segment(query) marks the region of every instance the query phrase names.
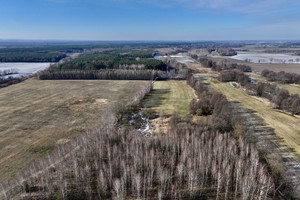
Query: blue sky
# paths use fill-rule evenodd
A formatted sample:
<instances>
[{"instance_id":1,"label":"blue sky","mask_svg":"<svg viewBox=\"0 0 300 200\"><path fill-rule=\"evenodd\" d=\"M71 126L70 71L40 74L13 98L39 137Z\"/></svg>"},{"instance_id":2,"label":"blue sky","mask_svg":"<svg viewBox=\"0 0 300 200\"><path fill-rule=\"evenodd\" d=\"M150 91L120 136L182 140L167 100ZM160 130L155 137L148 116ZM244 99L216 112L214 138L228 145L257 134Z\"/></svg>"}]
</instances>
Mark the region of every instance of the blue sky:
<instances>
[{"instance_id":1,"label":"blue sky","mask_svg":"<svg viewBox=\"0 0 300 200\"><path fill-rule=\"evenodd\" d=\"M36 39L41 40L45 39L64 40L300 40L300 0L294 0L1 0L0 9L0 39Z\"/></svg>"}]
</instances>

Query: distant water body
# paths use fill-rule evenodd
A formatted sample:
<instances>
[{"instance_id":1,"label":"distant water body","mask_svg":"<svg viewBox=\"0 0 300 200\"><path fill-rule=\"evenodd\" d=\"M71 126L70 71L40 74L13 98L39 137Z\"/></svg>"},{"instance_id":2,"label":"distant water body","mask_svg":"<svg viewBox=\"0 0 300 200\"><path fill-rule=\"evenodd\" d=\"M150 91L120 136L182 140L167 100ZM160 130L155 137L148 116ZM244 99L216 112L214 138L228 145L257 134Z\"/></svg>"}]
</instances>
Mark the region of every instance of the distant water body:
<instances>
[{"instance_id":1,"label":"distant water body","mask_svg":"<svg viewBox=\"0 0 300 200\"><path fill-rule=\"evenodd\" d=\"M47 68L52 64L50 63L0 63L0 70L1 72L9 70L11 70L18 73L16 73L4 76L2 77L7 78L11 77L15 78L27 76L31 75Z\"/></svg>"},{"instance_id":2,"label":"distant water body","mask_svg":"<svg viewBox=\"0 0 300 200\"><path fill-rule=\"evenodd\" d=\"M230 57L237 60L241 60L250 62L255 63L275 63L282 64L284 63L289 64L293 64L300 63L300 56L296 56L284 54L274 54L256 53L248 53L250 54L244 53L238 53L237 55Z\"/></svg>"}]
</instances>

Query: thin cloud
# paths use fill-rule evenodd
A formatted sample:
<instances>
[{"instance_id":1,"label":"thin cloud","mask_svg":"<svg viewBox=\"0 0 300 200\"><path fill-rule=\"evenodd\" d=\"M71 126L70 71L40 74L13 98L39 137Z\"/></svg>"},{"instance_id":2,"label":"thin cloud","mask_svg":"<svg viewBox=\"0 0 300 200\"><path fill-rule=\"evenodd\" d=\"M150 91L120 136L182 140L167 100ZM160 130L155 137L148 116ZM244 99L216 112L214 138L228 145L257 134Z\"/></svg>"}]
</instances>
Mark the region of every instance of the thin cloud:
<instances>
[{"instance_id":1,"label":"thin cloud","mask_svg":"<svg viewBox=\"0 0 300 200\"><path fill-rule=\"evenodd\" d=\"M59 3L96 3L94 4L101 3L109 3L113 2L117 4L125 4L129 3L142 4L146 4L158 7L165 8L183 7L193 9L203 9L223 11L228 12L232 12L246 14L258 14L263 15L272 13L281 12L287 10L294 9L300 6L300 1L296 0L251 0L253 1L245 0L43 0L45 1Z\"/></svg>"},{"instance_id":2,"label":"thin cloud","mask_svg":"<svg viewBox=\"0 0 300 200\"><path fill-rule=\"evenodd\" d=\"M279 12L286 10L297 8L297 6L300 6L300 2L296 0L251 0L253 1L245 0L114 0L120 2L129 2L144 3L160 7L171 7L169 8L181 6L188 8L197 9L201 8L202 9L216 10L246 14L261 14L261 15Z\"/></svg>"}]
</instances>

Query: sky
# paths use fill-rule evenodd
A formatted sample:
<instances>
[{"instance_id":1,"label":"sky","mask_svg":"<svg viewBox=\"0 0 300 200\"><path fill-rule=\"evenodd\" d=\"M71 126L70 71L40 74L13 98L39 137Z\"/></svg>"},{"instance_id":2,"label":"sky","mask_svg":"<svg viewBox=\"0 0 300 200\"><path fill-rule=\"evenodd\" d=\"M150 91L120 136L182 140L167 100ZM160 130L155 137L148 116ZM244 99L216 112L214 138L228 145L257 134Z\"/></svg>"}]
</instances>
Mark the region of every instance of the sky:
<instances>
[{"instance_id":1,"label":"sky","mask_svg":"<svg viewBox=\"0 0 300 200\"><path fill-rule=\"evenodd\" d=\"M259 40L300 40L300 0L295 0L1 0L0 9L0 39L61 40L181 40Z\"/></svg>"}]
</instances>

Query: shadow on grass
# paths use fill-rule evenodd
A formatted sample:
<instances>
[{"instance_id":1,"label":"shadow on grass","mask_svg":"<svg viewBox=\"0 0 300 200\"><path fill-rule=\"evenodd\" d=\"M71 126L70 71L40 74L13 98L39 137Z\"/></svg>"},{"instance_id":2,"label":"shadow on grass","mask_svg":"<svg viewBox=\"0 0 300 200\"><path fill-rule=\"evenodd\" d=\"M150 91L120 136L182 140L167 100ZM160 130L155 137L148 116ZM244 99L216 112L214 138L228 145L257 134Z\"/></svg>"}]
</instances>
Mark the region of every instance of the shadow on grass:
<instances>
[{"instance_id":1,"label":"shadow on grass","mask_svg":"<svg viewBox=\"0 0 300 200\"><path fill-rule=\"evenodd\" d=\"M150 94L146 96L142 103L145 108L158 107L164 104L164 100L169 99L167 98L168 94L172 91L169 89L154 89Z\"/></svg>"},{"instance_id":2,"label":"shadow on grass","mask_svg":"<svg viewBox=\"0 0 300 200\"><path fill-rule=\"evenodd\" d=\"M275 130L266 123L263 118L260 117L255 114L256 112L250 109L243 108L236 103L232 102L234 106L238 109L238 112L243 116L245 124L249 129L248 131L244 132L243 136L253 143L256 144L256 148L264 155L275 153L282 156L281 157L282 162L291 170L294 171L298 168L300 160L299 156L295 153L295 149L289 147L284 144L284 138L279 137L275 134ZM296 175L299 180L300 178L300 171L297 171Z\"/></svg>"}]
</instances>

